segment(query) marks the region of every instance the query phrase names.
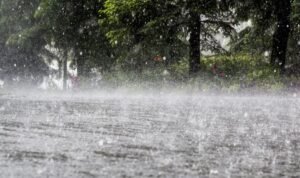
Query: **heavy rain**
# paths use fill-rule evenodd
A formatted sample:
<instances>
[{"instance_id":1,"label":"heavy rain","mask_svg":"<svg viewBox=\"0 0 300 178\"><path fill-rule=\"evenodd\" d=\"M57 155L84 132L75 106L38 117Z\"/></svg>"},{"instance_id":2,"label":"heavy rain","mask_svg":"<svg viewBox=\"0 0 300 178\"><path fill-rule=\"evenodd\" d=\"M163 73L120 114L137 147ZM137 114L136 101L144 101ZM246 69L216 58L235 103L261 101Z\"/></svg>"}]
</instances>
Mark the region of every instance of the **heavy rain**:
<instances>
[{"instance_id":1,"label":"heavy rain","mask_svg":"<svg viewBox=\"0 0 300 178\"><path fill-rule=\"evenodd\" d=\"M277 177L300 177L300 0L275 1L251 0L247 1L235 0L162 0L0 0L0 178L68 177L72 178L91 177Z\"/></svg>"}]
</instances>

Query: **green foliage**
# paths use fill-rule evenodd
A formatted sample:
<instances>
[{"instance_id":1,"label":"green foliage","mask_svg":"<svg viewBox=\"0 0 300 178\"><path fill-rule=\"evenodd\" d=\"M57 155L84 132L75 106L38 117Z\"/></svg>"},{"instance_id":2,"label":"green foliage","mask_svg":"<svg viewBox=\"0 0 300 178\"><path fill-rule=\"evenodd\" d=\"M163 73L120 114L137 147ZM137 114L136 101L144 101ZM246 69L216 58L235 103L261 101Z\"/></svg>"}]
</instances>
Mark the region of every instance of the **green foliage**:
<instances>
[{"instance_id":1,"label":"green foliage","mask_svg":"<svg viewBox=\"0 0 300 178\"><path fill-rule=\"evenodd\" d=\"M183 81L187 80L189 76L188 73L189 68L188 64L188 60L187 58L183 58L183 59L174 64L170 66L170 70L169 68L172 77L176 80Z\"/></svg>"},{"instance_id":2,"label":"green foliage","mask_svg":"<svg viewBox=\"0 0 300 178\"><path fill-rule=\"evenodd\" d=\"M62 54L73 52L70 59L74 68L78 69L80 76L88 77L91 69L96 68L104 74L105 79L128 82L155 81L175 81L180 83L193 82L193 80L203 88L228 88L232 90L262 86L280 88L282 83L277 69L269 66L269 58L263 57L263 53L271 51L272 44L278 21L276 17L282 11L278 7L278 3L283 1L243 0L208 1L202 0L165 0L72 0L0 0L0 15L0 56L0 72L5 64L10 68L15 65L20 66L32 66L25 69L18 69L26 73L32 70L41 71L45 66L42 56L46 56L50 59L60 60L64 57L52 55L45 49L46 45L54 47ZM292 23L288 51L288 57L290 64L299 64L300 18L300 0L293 0L291 19ZM191 55L190 51L199 47L203 53L209 51L213 56L201 58L201 72L192 80L189 75L189 71ZM193 24L199 19L200 38L193 48L190 39L193 29ZM221 34L231 39L230 51L224 50L215 36ZM246 21L251 21L252 25L236 33L235 25ZM199 56L193 56L196 62Z\"/></svg>"},{"instance_id":3,"label":"green foliage","mask_svg":"<svg viewBox=\"0 0 300 178\"><path fill-rule=\"evenodd\" d=\"M231 90L252 89L250 88L259 89L263 89L270 90L274 88L281 88L283 85L278 71L268 63L267 59L259 55L250 55L243 53L239 54L231 55L220 55L208 57L203 60L203 67L210 77L213 82L218 84L213 85L218 88Z\"/></svg>"},{"instance_id":4,"label":"green foliage","mask_svg":"<svg viewBox=\"0 0 300 178\"><path fill-rule=\"evenodd\" d=\"M244 1L235 1L231 1L231 6L236 9L236 17L234 17L240 21L247 21L250 19L252 23L252 26L245 29L240 32L236 37L232 39L231 44L231 52L250 52L254 54L262 54L267 51L268 52L274 52L275 55L277 47L274 46L274 41L278 41L278 35L276 36L274 35L280 26L281 26L278 17L282 15L289 7L282 7L287 4L282 1L278 0L270 1L256 0ZM289 29L289 43L287 49L287 60L288 64L299 63L299 55L298 50L299 46L298 41L300 40L299 35L300 34L299 27L299 0L289 0L292 4L292 10L291 15L287 18L291 20L291 25L283 25L283 28ZM272 55L269 57L273 58L277 56L276 55L272 57ZM279 36L283 36L282 32ZM283 53L284 49L279 54Z\"/></svg>"},{"instance_id":5,"label":"green foliage","mask_svg":"<svg viewBox=\"0 0 300 178\"><path fill-rule=\"evenodd\" d=\"M188 40L191 30L189 26L192 20L189 12L198 13L202 15L201 36L201 46L202 50L208 50L216 52L224 51L220 44L215 38L215 34L222 33L228 36L233 34L234 30L232 26L235 22L230 20L232 16L231 12L224 9L218 9L222 2L216 1L195 1L191 0L187 1L169 1L146 0L142 1L138 0L123 1L115 0L107 0L104 5L104 9L100 10L100 24L108 29L106 34L112 45L119 49L124 49L119 51L118 56L126 60L134 60L134 64L139 64L139 68L143 68L146 61L151 59L156 55L167 56L168 65L174 64L180 59L188 56ZM136 51L135 46L140 46L141 50ZM141 56L143 57L134 58L131 56Z\"/></svg>"},{"instance_id":6,"label":"green foliage","mask_svg":"<svg viewBox=\"0 0 300 178\"><path fill-rule=\"evenodd\" d=\"M0 78L7 78L11 79L15 77L30 79L35 77L37 80L47 73L47 67L40 56L40 50L45 44L45 42L39 35L42 29L38 28L33 28L34 23L35 25L35 20L33 16L35 10L39 4L39 0L24 1L22 0L1 0L0 3L0 70Z\"/></svg>"},{"instance_id":7,"label":"green foliage","mask_svg":"<svg viewBox=\"0 0 300 178\"><path fill-rule=\"evenodd\" d=\"M46 44L44 40L38 37L42 35L45 30L40 26L33 26L33 27L26 29L23 30L16 34L11 35L7 40L6 44L11 46L12 45L18 46L23 48L23 49L27 51L31 49L33 48L31 47L37 46L37 49L42 47L42 46Z\"/></svg>"},{"instance_id":8,"label":"green foliage","mask_svg":"<svg viewBox=\"0 0 300 178\"><path fill-rule=\"evenodd\" d=\"M86 75L94 67L101 68L101 70L108 70L114 62L114 59L112 58L113 50L106 37L105 38L105 33L98 24L98 11L103 5L103 1L93 0L70 0L66 1L52 0L42 0L35 12L35 18L38 19L41 25L45 26L48 31L44 35L48 40L49 43L55 42L54 43L56 47L64 51L68 51L73 49L75 57L72 61L76 64L79 71L79 75Z\"/></svg>"},{"instance_id":9,"label":"green foliage","mask_svg":"<svg viewBox=\"0 0 300 178\"><path fill-rule=\"evenodd\" d=\"M218 91L229 92L252 91L259 91L263 92L268 91L272 92L275 91L281 91L287 89L290 82L299 80L298 78L282 77L278 71L268 63L265 57L258 55L253 56L245 53L239 53L241 54L229 55L222 55L208 56L203 59L201 65L201 72L196 78L189 78L188 73L188 59L181 59L179 62L168 67L162 65L155 68L146 69L141 73L137 74L136 72L129 71L125 71L119 68L104 75L104 80L112 86L115 87L125 86L146 88L149 87L154 87L172 86L172 88L187 88L203 91Z\"/></svg>"}]
</instances>

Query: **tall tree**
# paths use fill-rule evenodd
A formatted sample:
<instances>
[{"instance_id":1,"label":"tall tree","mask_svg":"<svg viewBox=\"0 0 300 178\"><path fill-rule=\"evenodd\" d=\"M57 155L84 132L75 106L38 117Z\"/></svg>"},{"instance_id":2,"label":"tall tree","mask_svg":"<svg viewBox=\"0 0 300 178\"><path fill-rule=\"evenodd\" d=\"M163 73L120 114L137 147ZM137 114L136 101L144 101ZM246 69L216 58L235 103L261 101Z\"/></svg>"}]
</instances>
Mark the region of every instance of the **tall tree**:
<instances>
[{"instance_id":1,"label":"tall tree","mask_svg":"<svg viewBox=\"0 0 300 178\"><path fill-rule=\"evenodd\" d=\"M39 3L39 0L24 1L20 0L1 0L0 3L0 69L1 77L7 77L7 82L12 81L12 78L14 78L16 82L24 79L36 82L39 80L37 79L47 74L47 67L40 55L40 51L41 47L46 43L42 38L34 38L33 34L39 35L42 29L38 28L31 28L35 22L34 16L34 12L37 7ZM29 41L24 39L32 39Z\"/></svg>"},{"instance_id":2,"label":"tall tree","mask_svg":"<svg viewBox=\"0 0 300 178\"><path fill-rule=\"evenodd\" d=\"M283 73L285 69L287 50L289 37L291 29L291 23L290 18L292 10L291 4L291 0L276 0L278 1L274 1L274 13L276 18L276 22L275 31L273 37L273 42L271 58L271 64L280 66L279 67Z\"/></svg>"},{"instance_id":3,"label":"tall tree","mask_svg":"<svg viewBox=\"0 0 300 178\"><path fill-rule=\"evenodd\" d=\"M190 72L191 75L197 73L200 69L200 64L201 50L220 50L221 48L214 36L214 34L220 33L221 30L228 32L232 32L233 29L229 20L230 12L220 8L219 9L220 1L195 1L191 0L185 1L181 0L177 1L163 1L153 0L143 1L133 0L127 1L107 0L105 4L105 9L99 12L104 17L106 24L111 27L107 35L111 40L112 44L116 41L127 41L131 39L138 39L139 41L134 40L130 42L136 42L147 41L148 44L158 44L159 42L164 40L172 45L176 46L174 39L178 39L183 43L188 44L190 50L189 54Z\"/></svg>"},{"instance_id":4,"label":"tall tree","mask_svg":"<svg viewBox=\"0 0 300 178\"><path fill-rule=\"evenodd\" d=\"M104 1L92 0L69 0L65 1L51 0L42 0L39 7L36 12L36 18L40 20L43 25L48 29L49 39L55 42L56 46L61 49L73 49L75 54L76 62L77 62L79 75L84 75L85 68L88 62L97 62L101 64L103 69L104 70L109 67L109 64L113 63L111 56L111 48L101 28L98 23L98 11L101 7Z\"/></svg>"},{"instance_id":5,"label":"tall tree","mask_svg":"<svg viewBox=\"0 0 300 178\"><path fill-rule=\"evenodd\" d=\"M260 52L271 51L270 62L272 65L278 67L283 73L285 68L287 57L288 41L290 37L291 28L294 26L291 20L292 12L292 4L293 0L277 0L269 1L259 0L243 1L229 0L236 12L236 18L239 20L247 20L251 19L252 23L252 27L247 28L241 32L241 38L236 40L237 44L234 46L238 46L242 44L246 45L246 49L256 48Z\"/></svg>"}]
</instances>

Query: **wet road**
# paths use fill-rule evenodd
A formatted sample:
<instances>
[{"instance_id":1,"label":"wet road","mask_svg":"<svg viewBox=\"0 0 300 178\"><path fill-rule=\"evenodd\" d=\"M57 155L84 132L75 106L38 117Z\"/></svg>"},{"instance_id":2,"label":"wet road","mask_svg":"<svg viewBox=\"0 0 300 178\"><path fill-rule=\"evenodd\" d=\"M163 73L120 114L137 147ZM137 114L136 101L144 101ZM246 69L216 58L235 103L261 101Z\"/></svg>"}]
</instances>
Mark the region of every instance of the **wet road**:
<instances>
[{"instance_id":1,"label":"wet road","mask_svg":"<svg viewBox=\"0 0 300 178\"><path fill-rule=\"evenodd\" d=\"M258 96L254 97L194 96L154 96L150 97L138 96L108 96L94 97L20 97L0 96L0 177L7 178L11 177L22 178L47 177L180 177L249 177L264 176L268 177L291 176L300 177L300 99L295 97L266 97Z\"/></svg>"}]
</instances>

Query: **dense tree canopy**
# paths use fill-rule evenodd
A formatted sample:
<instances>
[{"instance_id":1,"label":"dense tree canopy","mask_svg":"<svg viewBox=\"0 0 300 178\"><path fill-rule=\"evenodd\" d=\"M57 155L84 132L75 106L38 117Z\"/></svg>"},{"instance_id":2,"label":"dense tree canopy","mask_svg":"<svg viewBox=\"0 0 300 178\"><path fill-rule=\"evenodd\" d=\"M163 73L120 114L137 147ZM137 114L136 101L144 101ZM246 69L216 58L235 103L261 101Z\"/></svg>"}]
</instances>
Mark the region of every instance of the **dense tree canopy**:
<instances>
[{"instance_id":1,"label":"dense tree canopy","mask_svg":"<svg viewBox=\"0 0 300 178\"><path fill-rule=\"evenodd\" d=\"M286 66L287 56L289 41L293 41L298 38L294 35L299 34L297 30L299 22L297 22L297 7L298 1L289 0L283 1L279 0L269 1L258 0L254 1L255 0L244 2L235 7L237 10L237 18L243 20L251 19L253 26L248 28L241 33L241 39L235 40L237 42L233 47L240 49L244 44L245 50L253 48L258 52L263 52L270 51L270 61L272 65L277 66L284 72ZM297 50L297 45L294 43L292 47L292 51Z\"/></svg>"},{"instance_id":2,"label":"dense tree canopy","mask_svg":"<svg viewBox=\"0 0 300 178\"><path fill-rule=\"evenodd\" d=\"M200 50L219 52L223 49L215 38L215 34L222 32L226 35L230 35L233 31L234 20L232 18L232 12L225 8L219 8L222 4L218 1L157 1L153 0L149 1L136 1L138 0L126 1L108 0L105 4L105 9L99 12L103 17L102 24L108 27L107 37L114 43L118 42L126 46L135 48L134 45L138 44L142 44L141 51L144 47L153 51L153 47L160 46L170 50L163 52L155 51L169 57L167 59L171 61L177 61L180 54L177 53L179 48L185 50L181 56L186 51L184 46L189 46L190 51L189 55L190 61L190 73L196 73L200 68Z\"/></svg>"},{"instance_id":3,"label":"dense tree canopy","mask_svg":"<svg viewBox=\"0 0 300 178\"><path fill-rule=\"evenodd\" d=\"M35 22L34 15L34 11L37 7L39 2L37 1L6 0L2 0L0 8L0 70L1 76L10 78L15 77L19 77L14 79L19 81L19 78L32 78L41 75L45 74L47 66L43 62L40 56L40 49L45 45L45 41L40 38L36 38L39 34L40 30L36 28L32 28Z\"/></svg>"},{"instance_id":4,"label":"dense tree canopy","mask_svg":"<svg viewBox=\"0 0 300 178\"><path fill-rule=\"evenodd\" d=\"M15 75L28 76L39 74L46 75L49 64L52 60L57 60L60 73L63 67L66 73L67 60L77 71L79 76L87 76L92 68L97 68L103 73L117 68L139 72L146 68L157 67L156 63L160 63L167 68L171 65L178 63L188 58L189 74L193 75L201 71L201 56L208 54L221 54L245 52L262 55L269 54L270 64L284 72L286 67L286 63L296 63L299 58L299 30L300 4L299 0L289 0L285 1L277 0L272 1L254 0L227 0L223 1L215 0L168 0L164 1L156 0L68 0L64 1L56 0L0 0L0 45L1 49L0 64L0 71L2 76L10 73ZM220 42L228 37L231 41L228 45ZM240 25L248 21L248 25ZM65 66L62 65L65 60Z\"/></svg>"}]
</instances>

